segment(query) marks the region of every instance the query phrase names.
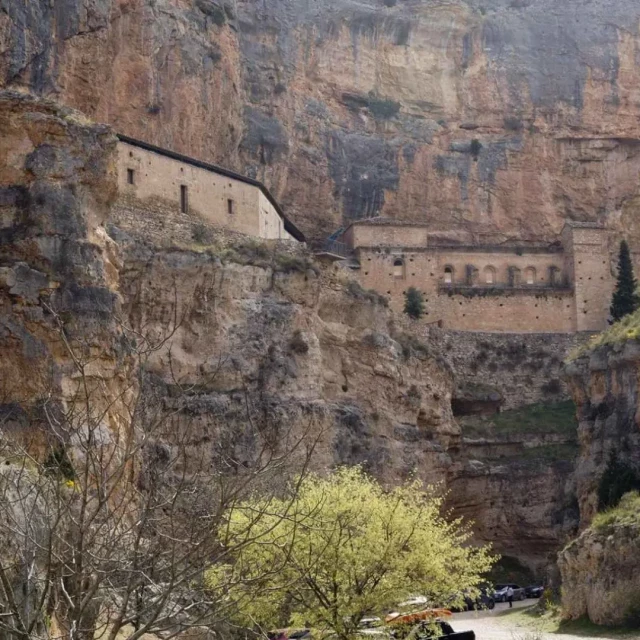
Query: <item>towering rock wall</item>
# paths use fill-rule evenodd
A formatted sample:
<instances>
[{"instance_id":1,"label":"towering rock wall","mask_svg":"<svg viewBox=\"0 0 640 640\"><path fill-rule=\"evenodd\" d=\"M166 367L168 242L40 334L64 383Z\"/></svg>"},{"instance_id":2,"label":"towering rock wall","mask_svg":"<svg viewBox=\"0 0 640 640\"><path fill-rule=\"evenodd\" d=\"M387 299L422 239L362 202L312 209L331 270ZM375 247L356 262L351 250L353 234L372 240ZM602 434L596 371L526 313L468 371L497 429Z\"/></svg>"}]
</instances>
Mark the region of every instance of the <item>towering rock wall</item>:
<instances>
[{"instance_id":1,"label":"towering rock wall","mask_svg":"<svg viewBox=\"0 0 640 640\"><path fill-rule=\"evenodd\" d=\"M238 464L248 463L256 447L256 435L292 442L305 434L317 439L313 467L324 470L339 464L360 464L385 482L394 483L414 475L452 490L449 506L477 521L477 537L538 567L563 539L564 484L572 465L558 459L556 446L572 440L552 433L534 434L494 433L490 424L465 437L452 414L453 373L440 353L442 339L413 333L409 325L396 319L381 297L344 278L342 272L313 262L309 253L238 238L207 237L199 245L189 233L150 239L144 217L115 216L114 138L106 127L92 125L77 113L14 91L0 93L0 353L0 415L3 433L34 435L37 426L51 427L41 415L42 399L68 400L83 378L69 346L86 362L84 379L100 388L100 401L111 403L104 415L104 434L128 428L127 410L135 406L139 380L169 420L170 430L190 427L193 454L209 456L213 464L221 450ZM141 359L146 344L160 345Z\"/></svg>"},{"instance_id":2,"label":"towering rock wall","mask_svg":"<svg viewBox=\"0 0 640 640\"><path fill-rule=\"evenodd\" d=\"M118 430L124 427L119 406L130 383L128 357L116 319L120 303L118 288L120 262L117 248L103 227L115 195L115 138L107 127L90 124L79 114L21 93L0 92L0 421L4 433L23 432L34 438L38 425L44 421L45 435L56 415L74 395L83 378L89 387L93 380L101 380L105 428Z\"/></svg>"},{"instance_id":3,"label":"towering rock wall","mask_svg":"<svg viewBox=\"0 0 640 640\"><path fill-rule=\"evenodd\" d=\"M640 470L640 441L638 389L638 376L640 369L640 348L636 340L630 339L602 346L571 362L567 367L567 377L570 391L577 404L579 424L578 431L581 449L575 474L582 526L588 526L598 509L598 485L613 452L619 461Z\"/></svg>"},{"instance_id":4,"label":"towering rock wall","mask_svg":"<svg viewBox=\"0 0 640 640\"><path fill-rule=\"evenodd\" d=\"M128 134L264 178L303 230L319 237L353 219L379 214L431 221L442 228L553 239L565 217L606 220L613 227L640 237L634 214L640 201L637 176L640 169L638 31L640 8L633 0L568 1L542 0L327 0L322 3L302 0L72 0L61 3L4 1L0 14L0 82L23 85L72 105Z\"/></svg>"},{"instance_id":5,"label":"towering rock wall","mask_svg":"<svg viewBox=\"0 0 640 640\"><path fill-rule=\"evenodd\" d=\"M121 289L132 326L148 335L161 336L171 329L165 347L155 352L146 365L147 383L157 390L176 425L189 424L195 439L212 452L224 445L241 464L251 458L256 432L267 433L284 444L305 436L309 442L317 440L312 461L314 469L324 471L343 464L359 464L384 482L397 483L415 474L428 483L443 482L460 445L460 430L451 413L452 373L446 364L415 339L394 331L392 315L383 300L341 280L336 274L318 267L303 256L236 241L229 247L156 247L118 227L111 229L125 255ZM177 400L176 389L190 389Z\"/></svg>"},{"instance_id":6,"label":"towering rock wall","mask_svg":"<svg viewBox=\"0 0 640 640\"><path fill-rule=\"evenodd\" d=\"M563 607L565 616L574 619L587 616L596 623L608 625L626 624L633 628L638 626L640 595L638 544L640 537L640 501L629 492L617 508L598 515L598 488L612 455L623 466L640 473L640 431L638 386L640 363L636 313L624 326L616 325L611 329L598 347L585 353L568 365L567 372L569 386L578 406L580 451L575 476L582 531L579 537L563 549L558 558L563 582Z\"/></svg>"}]
</instances>

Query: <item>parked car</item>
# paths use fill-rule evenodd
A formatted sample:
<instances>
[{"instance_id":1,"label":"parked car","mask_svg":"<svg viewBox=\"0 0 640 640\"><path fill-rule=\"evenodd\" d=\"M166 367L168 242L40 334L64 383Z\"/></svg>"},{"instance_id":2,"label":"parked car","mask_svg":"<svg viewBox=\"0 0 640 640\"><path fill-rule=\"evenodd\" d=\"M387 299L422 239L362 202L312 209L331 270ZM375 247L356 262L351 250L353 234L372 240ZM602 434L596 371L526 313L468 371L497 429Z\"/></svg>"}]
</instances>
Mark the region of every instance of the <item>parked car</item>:
<instances>
[{"instance_id":1,"label":"parked car","mask_svg":"<svg viewBox=\"0 0 640 640\"><path fill-rule=\"evenodd\" d=\"M495 600L492 595L488 593L486 589L482 588L479 596L471 596L468 592L464 592L456 598L452 598L450 602L446 604L446 608L452 612L458 612L474 610L493 609L495 606ZM460 602L460 596L462 599Z\"/></svg>"},{"instance_id":2,"label":"parked car","mask_svg":"<svg viewBox=\"0 0 640 640\"><path fill-rule=\"evenodd\" d=\"M543 596L544 590L544 586L531 585L525 588L525 594L527 598L539 598Z\"/></svg>"},{"instance_id":3,"label":"parked car","mask_svg":"<svg viewBox=\"0 0 640 640\"><path fill-rule=\"evenodd\" d=\"M428 598L421 595L416 595L418 596L413 596L407 600L402 602L398 604L398 607L405 609L420 608L424 608L428 603Z\"/></svg>"},{"instance_id":4,"label":"parked car","mask_svg":"<svg viewBox=\"0 0 640 640\"><path fill-rule=\"evenodd\" d=\"M424 621L415 626L405 640L476 640L475 632L470 630L466 631L456 632L448 622L439 619L432 622Z\"/></svg>"},{"instance_id":5,"label":"parked car","mask_svg":"<svg viewBox=\"0 0 640 640\"><path fill-rule=\"evenodd\" d=\"M520 587L515 584L497 584L495 589L494 598L496 602L507 602L507 591L510 586L513 590L513 597L514 601L520 600L524 600L526 598L525 589Z\"/></svg>"},{"instance_id":6,"label":"parked car","mask_svg":"<svg viewBox=\"0 0 640 640\"><path fill-rule=\"evenodd\" d=\"M360 622L359 629L369 629L381 626L382 622L381 618L373 616L369 617L362 618Z\"/></svg>"},{"instance_id":7,"label":"parked car","mask_svg":"<svg viewBox=\"0 0 640 640\"><path fill-rule=\"evenodd\" d=\"M311 640L312 634L311 629L281 629L266 633L269 640Z\"/></svg>"},{"instance_id":8,"label":"parked car","mask_svg":"<svg viewBox=\"0 0 640 640\"><path fill-rule=\"evenodd\" d=\"M467 610L492 610L495 606L495 600L493 596L486 591L486 589L481 589L481 592L479 596L475 598L471 598L470 596L465 596L465 604Z\"/></svg>"}]
</instances>

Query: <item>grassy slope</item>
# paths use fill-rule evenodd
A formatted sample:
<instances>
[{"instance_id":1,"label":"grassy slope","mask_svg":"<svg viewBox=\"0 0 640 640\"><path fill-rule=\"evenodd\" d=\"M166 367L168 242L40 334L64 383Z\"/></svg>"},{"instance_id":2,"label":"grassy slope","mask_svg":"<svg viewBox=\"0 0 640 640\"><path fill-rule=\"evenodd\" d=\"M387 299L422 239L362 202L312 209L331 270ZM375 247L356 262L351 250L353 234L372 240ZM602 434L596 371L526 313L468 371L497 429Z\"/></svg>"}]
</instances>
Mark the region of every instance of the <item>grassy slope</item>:
<instances>
[{"instance_id":1,"label":"grassy slope","mask_svg":"<svg viewBox=\"0 0 640 640\"><path fill-rule=\"evenodd\" d=\"M636 525L640 524L640 492L631 492L622 497L618 506L596 515L591 526L597 530L605 530L616 525Z\"/></svg>"},{"instance_id":2,"label":"grassy slope","mask_svg":"<svg viewBox=\"0 0 640 640\"><path fill-rule=\"evenodd\" d=\"M497 437L514 435L519 433L536 434L555 434L572 436L576 433L577 425L574 403L569 400L562 403L529 405L521 408L507 411L488 417L469 416L458 419L462 427L464 437Z\"/></svg>"},{"instance_id":3,"label":"grassy slope","mask_svg":"<svg viewBox=\"0 0 640 640\"><path fill-rule=\"evenodd\" d=\"M630 340L640 340L640 309L634 313L624 318L620 321L616 323L603 332L593 337L590 341L573 351L568 358L569 362L587 353L591 350L601 346L621 343Z\"/></svg>"}]
</instances>

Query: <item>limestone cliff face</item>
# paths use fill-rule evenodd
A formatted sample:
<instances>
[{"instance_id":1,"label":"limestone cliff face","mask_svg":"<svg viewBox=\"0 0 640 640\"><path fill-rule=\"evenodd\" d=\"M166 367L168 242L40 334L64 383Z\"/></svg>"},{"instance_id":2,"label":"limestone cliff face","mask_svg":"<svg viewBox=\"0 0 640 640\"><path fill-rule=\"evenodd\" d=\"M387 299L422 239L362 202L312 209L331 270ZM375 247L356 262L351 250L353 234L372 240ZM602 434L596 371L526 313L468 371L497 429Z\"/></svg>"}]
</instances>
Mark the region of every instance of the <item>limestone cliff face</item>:
<instances>
[{"instance_id":1,"label":"limestone cliff face","mask_svg":"<svg viewBox=\"0 0 640 640\"><path fill-rule=\"evenodd\" d=\"M574 441L549 434L538 436L523 433L509 437L464 437L458 464L448 475L449 503L457 515L463 516L474 523L474 530L478 539L492 543L501 554L516 559L540 576L544 576L561 546L574 534L577 521L577 512L571 479L575 461Z\"/></svg>"},{"instance_id":2,"label":"limestone cliff face","mask_svg":"<svg viewBox=\"0 0 640 640\"><path fill-rule=\"evenodd\" d=\"M634 339L616 344L603 346L568 364L567 379L578 408L580 453L575 474L577 495L579 501L582 527L588 525L597 511L598 503L597 492L598 484L607 465L611 453L615 452L620 461L630 464L633 468L640 468L640 440L638 392L638 375L640 368L640 347Z\"/></svg>"},{"instance_id":3,"label":"limestone cliff face","mask_svg":"<svg viewBox=\"0 0 640 640\"><path fill-rule=\"evenodd\" d=\"M20 93L0 92L0 413L5 432L27 432L41 421L43 407L54 413L73 393L78 381L79 370L73 359L91 358L91 364L85 369L86 379L101 379L106 390L102 398L117 398L127 377L128 355L119 340L120 333L114 317L119 307L118 285L119 259L117 249L104 227L115 193L115 139L107 127L90 125L81 115ZM106 426L116 429L122 428L115 404L104 416Z\"/></svg>"},{"instance_id":4,"label":"limestone cliff face","mask_svg":"<svg viewBox=\"0 0 640 640\"><path fill-rule=\"evenodd\" d=\"M144 219L116 220L112 214L114 195L114 139L106 128L88 124L79 114L19 93L0 93L0 327L2 424L30 437L42 422L38 409L44 396L66 401L79 379L63 336L89 360L88 377L107 390L104 401L136 395L138 376L169 420L169 431L190 425L193 453L206 454L214 465L221 450L237 464L247 464L256 450L256 432L286 447L304 434L317 441L312 464L322 470L341 464L360 464L385 482L396 483L413 475L451 490L449 506L476 521L477 538L538 567L565 536L561 512L566 501L564 486L571 465L542 455L555 443L552 436L465 437L452 414L453 371L440 354L442 339L413 333L410 324L398 319L377 294L364 291L331 266L314 262L306 250L215 236L215 245L181 244L170 237L155 245L146 236ZM144 362L144 372L135 369L143 360L132 355L134 336L159 345ZM116 400L106 415L105 426L115 431L129 426Z\"/></svg>"},{"instance_id":5,"label":"limestone cliff face","mask_svg":"<svg viewBox=\"0 0 640 640\"><path fill-rule=\"evenodd\" d=\"M212 250L162 249L129 239L122 230L112 229L126 257L120 287L132 325L154 336L171 327L171 338L148 362L149 384L161 389L161 396L177 425L189 422L197 440L212 453L224 442L240 465L251 458L252 436L256 429L286 443L304 435L318 440L312 462L315 469L324 470L343 464L360 464L381 480L392 483L407 479L414 472L427 483L443 482L460 442L460 430L451 413L452 374L445 364L407 336L395 333L391 313L377 298L345 284L335 273L308 262L306 257L265 253L249 256L247 265ZM194 390L177 406L172 398L176 386Z\"/></svg>"},{"instance_id":6,"label":"limestone cliff face","mask_svg":"<svg viewBox=\"0 0 640 640\"><path fill-rule=\"evenodd\" d=\"M418 0L327 0L321 3L296 0L118 0L72 0L62 3L6 1L0 13L0 83L25 85L74 106L128 134L264 178L304 230L318 237L353 219L379 214L432 221L444 228L550 238L560 231L563 218L599 219L640 238L635 215L640 198L637 176L640 169L639 101L640 71L636 61L640 7L632 0L569 0L455 0L449 3Z\"/></svg>"},{"instance_id":7,"label":"limestone cliff face","mask_svg":"<svg viewBox=\"0 0 640 640\"><path fill-rule=\"evenodd\" d=\"M580 452L575 473L576 491L579 503L582 534L559 554L558 561L563 583L563 613L568 618L587 616L596 623L614 625L626 624L637 625L640 599L640 584L638 580L638 515L640 504L628 494L617 508L594 519L598 509L598 487L612 454L628 468L640 470L640 440L638 390L640 363L640 347L633 330L629 330L629 339L605 343L571 362L567 367L568 384L578 406Z\"/></svg>"},{"instance_id":8,"label":"limestone cliff face","mask_svg":"<svg viewBox=\"0 0 640 640\"><path fill-rule=\"evenodd\" d=\"M563 580L563 612L567 618L578 619L586 615L595 623L603 625L619 625L626 624L633 628L637 626L640 609L640 580L638 576L638 558L640 551L640 529L636 517L632 521L616 523L609 526L589 528L576 540L559 554L559 563Z\"/></svg>"}]
</instances>

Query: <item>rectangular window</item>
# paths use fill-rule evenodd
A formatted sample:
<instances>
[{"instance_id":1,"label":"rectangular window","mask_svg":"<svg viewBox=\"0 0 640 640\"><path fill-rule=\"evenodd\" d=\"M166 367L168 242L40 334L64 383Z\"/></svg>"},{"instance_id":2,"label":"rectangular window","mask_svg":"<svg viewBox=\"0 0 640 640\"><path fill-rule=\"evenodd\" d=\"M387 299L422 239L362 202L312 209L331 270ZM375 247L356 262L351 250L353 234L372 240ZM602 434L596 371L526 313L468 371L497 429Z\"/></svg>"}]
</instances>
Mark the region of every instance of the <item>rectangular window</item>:
<instances>
[{"instance_id":1,"label":"rectangular window","mask_svg":"<svg viewBox=\"0 0 640 640\"><path fill-rule=\"evenodd\" d=\"M235 213L234 207L234 203L233 199L228 199L227 202L228 215L229 213L230 215Z\"/></svg>"},{"instance_id":2,"label":"rectangular window","mask_svg":"<svg viewBox=\"0 0 640 640\"><path fill-rule=\"evenodd\" d=\"M127 169L127 183L132 186L135 182L134 175L134 170L132 169Z\"/></svg>"},{"instance_id":3,"label":"rectangular window","mask_svg":"<svg viewBox=\"0 0 640 640\"><path fill-rule=\"evenodd\" d=\"M186 185L180 185L180 207L182 213L188 213L188 191Z\"/></svg>"}]
</instances>

